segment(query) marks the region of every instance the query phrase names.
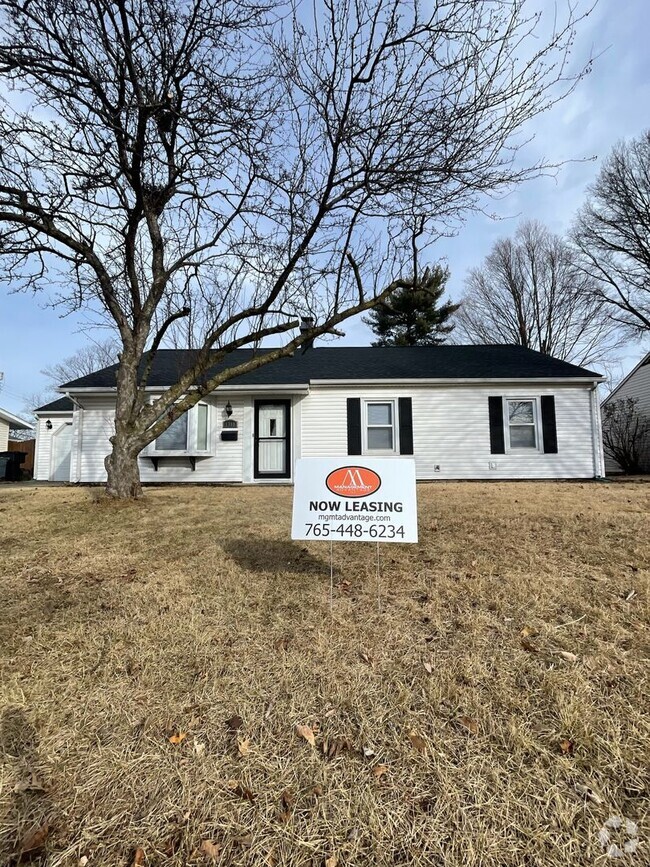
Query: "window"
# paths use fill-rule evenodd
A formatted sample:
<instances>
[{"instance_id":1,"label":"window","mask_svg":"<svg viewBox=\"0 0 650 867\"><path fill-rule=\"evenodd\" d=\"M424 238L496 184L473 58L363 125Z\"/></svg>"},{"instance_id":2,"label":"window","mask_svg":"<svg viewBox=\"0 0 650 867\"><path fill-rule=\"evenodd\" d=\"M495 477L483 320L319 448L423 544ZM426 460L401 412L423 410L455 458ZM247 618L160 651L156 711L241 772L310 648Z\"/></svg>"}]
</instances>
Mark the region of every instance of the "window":
<instances>
[{"instance_id":1,"label":"window","mask_svg":"<svg viewBox=\"0 0 650 867\"><path fill-rule=\"evenodd\" d=\"M507 399L505 403L506 409L506 426L509 451L529 451L538 450L539 438L537 428L537 401L533 399Z\"/></svg>"},{"instance_id":2,"label":"window","mask_svg":"<svg viewBox=\"0 0 650 867\"><path fill-rule=\"evenodd\" d=\"M155 441L153 445L154 450L158 452L197 452L208 451L208 404L200 403L175 420Z\"/></svg>"},{"instance_id":3,"label":"window","mask_svg":"<svg viewBox=\"0 0 650 867\"><path fill-rule=\"evenodd\" d=\"M197 409L197 449L200 451L208 449L208 408L207 404L198 404Z\"/></svg>"},{"instance_id":4,"label":"window","mask_svg":"<svg viewBox=\"0 0 650 867\"><path fill-rule=\"evenodd\" d=\"M188 414L186 413L171 423L171 425L155 440L155 448L158 450L187 450Z\"/></svg>"},{"instance_id":5,"label":"window","mask_svg":"<svg viewBox=\"0 0 650 867\"><path fill-rule=\"evenodd\" d=\"M384 402L366 402L366 423L365 428L366 438L366 452L391 453L395 452L395 410L393 400Z\"/></svg>"}]
</instances>

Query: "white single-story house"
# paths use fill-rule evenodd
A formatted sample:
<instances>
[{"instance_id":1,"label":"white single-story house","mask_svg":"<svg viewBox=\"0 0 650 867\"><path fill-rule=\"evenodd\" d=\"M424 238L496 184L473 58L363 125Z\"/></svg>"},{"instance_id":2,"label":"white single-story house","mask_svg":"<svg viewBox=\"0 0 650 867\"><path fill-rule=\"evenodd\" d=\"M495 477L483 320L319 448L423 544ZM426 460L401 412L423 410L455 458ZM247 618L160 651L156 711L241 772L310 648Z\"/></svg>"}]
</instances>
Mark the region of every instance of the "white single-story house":
<instances>
[{"instance_id":1,"label":"white single-story house","mask_svg":"<svg viewBox=\"0 0 650 867\"><path fill-rule=\"evenodd\" d=\"M417 479L521 479L596 478L604 476L598 388L602 375L515 345L460 346L446 345L426 347L313 347L226 382L171 425L165 433L143 450L138 459L143 483L292 483L295 461L301 457L414 456ZM114 423L116 364L59 387L65 397L38 409L35 478L97 484L107 478L103 460L109 452ZM172 383L194 358L191 350L158 350L145 388L153 399ZM261 350L236 350L220 363L224 367L239 364Z\"/></svg>"},{"instance_id":2,"label":"white single-story house","mask_svg":"<svg viewBox=\"0 0 650 867\"><path fill-rule=\"evenodd\" d=\"M620 400L633 399L637 401L636 407L638 414L650 419L650 351L641 360L621 381L604 400L602 404L603 412L606 406ZM620 473L621 469L615 459L605 451L605 467L608 474ZM648 440L641 455L641 467L644 472L650 472L650 440Z\"/></svg>"},{"instance_id":3,"label":"white single-story house","mask_svg":"<svg viewBox=\"0 0 650 867\"><path fill-rule=\"evenodd\" d=\"M10 430L33 430L32 425L7 410L0 408L0 452L4 452L8 450L9 434Z\"/></svg>"}]
</instances>

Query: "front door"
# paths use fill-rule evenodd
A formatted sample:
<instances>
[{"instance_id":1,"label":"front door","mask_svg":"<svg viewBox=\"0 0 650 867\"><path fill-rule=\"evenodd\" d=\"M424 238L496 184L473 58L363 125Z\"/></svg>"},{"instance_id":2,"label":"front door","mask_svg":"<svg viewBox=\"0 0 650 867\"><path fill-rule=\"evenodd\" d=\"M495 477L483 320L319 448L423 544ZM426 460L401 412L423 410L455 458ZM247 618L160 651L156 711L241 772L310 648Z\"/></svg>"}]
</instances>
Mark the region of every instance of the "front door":
<instances>
[{"instance_id":1,"label":"front door","mask_svg":"<svg viewBox=\"0 0 650 867\"><path fill-rule=\"evenodd\" d=\"M70 481L70 469L72 437L72 423L64 423L56 432L52 438L52 469L50 480L55 481Z\"/></svg>"},{"instance_id":2,"label":"front door","mask_svg":"<svg viewBox=\"0 0 650 867\"><path fill-rule=\"evenodd\" d=\"M290 400L282 400L268 401L256 400L254 404L254 478L259 479L277 479L290 477Z\"/></svg>"}]
</instances>

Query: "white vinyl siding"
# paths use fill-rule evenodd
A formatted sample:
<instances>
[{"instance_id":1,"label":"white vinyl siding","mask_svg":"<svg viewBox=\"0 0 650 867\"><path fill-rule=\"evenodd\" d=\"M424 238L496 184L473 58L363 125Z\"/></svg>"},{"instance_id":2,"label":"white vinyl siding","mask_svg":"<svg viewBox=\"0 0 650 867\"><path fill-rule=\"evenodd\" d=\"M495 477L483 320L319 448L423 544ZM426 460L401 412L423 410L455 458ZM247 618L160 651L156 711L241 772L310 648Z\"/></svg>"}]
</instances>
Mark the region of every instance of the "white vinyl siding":
<instances>
[{"instance_id":1,"label":"white vinyl siding","mask_svg":"<svg viewBox=\"0 0 650 867\"><path fill-rule=\"evenodd\" d=\"M53 455L52 451L53 437L64 423L73 422L73 412L59 415L52 414L45 415L38 419L36 426L36 440L34 470L34 480L51 480ZM52 424L52 428L48 431L47 426L48 419ZM73 427L73 441L72 452L74 455L74 424ZM71 460L72 466L75 460Z\"/></svg>"},{"instance_id":2,"label":"white vinyl siding","mask_svg":"<svg viewBox=\"0 0 650 867\"><path fill-rule=\"evenodd\" d=\"M342 388L314 387L302 404L302 457L347 456L347 423L346 398L351 397L377 401L397 400L401 396L412 398L414 454L417 479L591 478L595 476L590 387L577 385L532 386L528 383L523 385L470 386L456 385L410 387ZM535 451L496 455L490 454L488 396L500 396L529 398L533 392L537 398L547 394L555 396L558 454L545 454Z\"/></svg>"},{"instance_id":3,"label":"white vinyl siding","mask_svg":"<svg viewBox=\"0 0 650 867\"><path fill-rule=\"evenodd\" d=\"M207 432L208 457L197 457L194 472L187 457L181 456L159 456L158 471L155 471L152 460L144 454L157 455L154 449L147 449L138 459L142 482L242 482L242 400L231 396L230 401L233 408L232 419L238 421L238 439L234 441L221 441L222 420L226 418L224 411L225 398L211 398L206 402L211 405L210 421ZM79 482L103 482L107 479L104 461L111 448L109 439L114 431L114 401L110 398L89 398L83 397L83 425L81 435L81 448Z\"/></svg>"},{"instance_id":4,"label":"white vinyl siding","mask_svg":"<svg viewBox=\"0 0 650 867\"><path fill-rule=\"evenodd\" d=\"M447 479L590 478L597 474L595 468L601 445L593 439L591 386L558 384L539 386L528 384L478 385L331 387L313 386L309 394L293 397L291 416L291 467L297 457L347 456L347 397L362 399L362 427L366 424L365 403L393 404L395 454L399 454L398 398L412 398L414 456L418 479ZM197 458L194 472L187 457L165 456L160 459L157 473L149 457L138 457L142 482L253 482L253 400L274 400L274 394L222 395L217 392L207 398L208 410L207 450L210 456ZM538 399L543 395L555 395L558 454L542 454L540 420L537 429L539 449L495 455L490 453L488 397L495 396L516 400ZM107 478L103 460L110 450L109 438L114 430L114 398L82 397L83 410L74 413L71 479L83 482L103 482ZM38 424L37 478L49 478L52 439L45 429L45 418ZM238 422L236 441L222 441L220 436L226 417L224 407L228 398L233 408L232 420ZM52 417L53 426L62 422Z\"/></svg>"},{"instance_id":5,"label":"white vinyl siding","mask_svg":"<svg viewBox=\"0 0 650 867\"><path fill-rule=\"evenodd\" d=\"M4 420L0 418L0 452L8 450L8 446L9 424Z\"/></svg>"}]
</instances>

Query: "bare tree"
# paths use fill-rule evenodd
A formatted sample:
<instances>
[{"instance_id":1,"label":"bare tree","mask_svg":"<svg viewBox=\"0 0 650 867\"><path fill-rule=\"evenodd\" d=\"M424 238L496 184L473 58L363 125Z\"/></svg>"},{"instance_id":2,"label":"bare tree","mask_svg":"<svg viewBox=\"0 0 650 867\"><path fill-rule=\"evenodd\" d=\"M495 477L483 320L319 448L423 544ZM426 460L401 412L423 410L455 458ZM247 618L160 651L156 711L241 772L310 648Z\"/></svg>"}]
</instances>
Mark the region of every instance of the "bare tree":
<instances>
[{"instance_id":1,"label":"bare tree","mask_svg":"<svg viewBox=\"0 0 650 867\"><path fill-rule=\"evenodd\" d=\"M607 304L612 317L636 333L647 334L650 329L650 129L637 139L617 144L605 161L596 182L590 187L588 200L578 215L572 238L581 252L584 271L596 280L596 296Z\"/></svg>"},{"instance_id":2,"label":"bare tree","mask_svg":"<svg viewBox=\"0 0 650 867\"><path fill-rule=\"evenodd\" d=\"M566 242L534 220L521 224L514 237L497 241L481 267L470 271L457 317L457 326L460 336L474 343L513 343L582 365L600 360L621 343L619 330L606 314L601 301L594 297L594 281L578 267L575 254Z\"/></svg>"},{"instance_id":3,"label":"bare tree","mask_svg":"<svg viewBox=\"0 0 650 867\"><path fill-rule=\"evenodd\" d=\"M502 3L455 0L317 0L313 4L253 0L0 0L0 77L6 97L0 113L0 217L6 278L25 288L50 287L58 303L99 310L118 329L121 344L112 453L106 458L109 494L122 498L140 494L137 454L202 397L227 380L286 355L411 282L412 243L431 243L486 192L501 190L540 172L541 166L516 162L522 125L571 91L582 74L569 75L568 57L579 17L570 3L563 21L550 15L551 26L523 0ZM185 327L195 343L194 363L151 405L144 389L155 353L171 333ZM254 346L271 335L282 336L281 346L216 374L214 364L237 347ZM299 333L299 318L305 316L314 324Z\"/></svg>"},{"instance_id":4,"label":"bare tree","mask_svg":"<svg viewBox=\"0 0 650 867\"><path fill-rule=\"evenodd\" d=\"M638 399L627 398L606 403L603 409L603 443L605 451L616 461L625 473L634 474L642 472L644 460L650 463L650 419L640 414L638 410Z\"/></svg>"},{"instance_id":5,"label":"bare tree","mask_svg":"<svg viewBox=\"0 0 650 867\"><path fill-rule=\"evenodd\" d=\"M53 387L87 375L97 370L114 364L118 361L119 351L119 344L117 340L110 338L82 346L76 352L60 361L50 365L40 372L49 379Z\"/></svg>"}]
</instances>

